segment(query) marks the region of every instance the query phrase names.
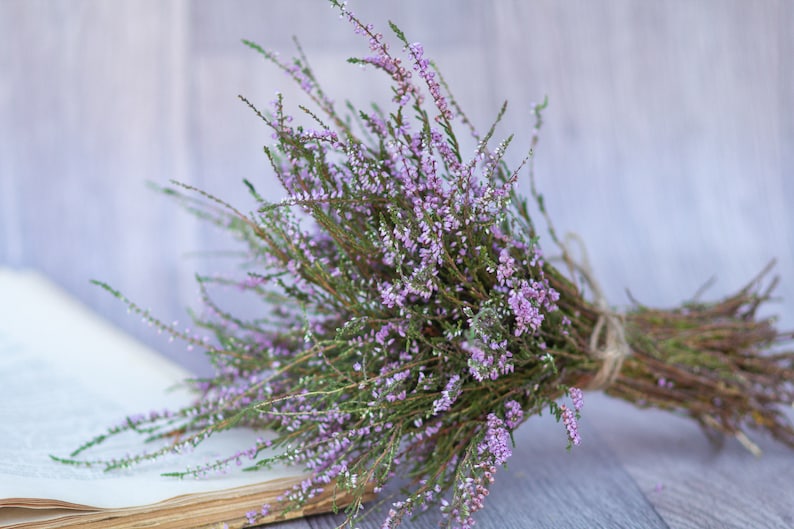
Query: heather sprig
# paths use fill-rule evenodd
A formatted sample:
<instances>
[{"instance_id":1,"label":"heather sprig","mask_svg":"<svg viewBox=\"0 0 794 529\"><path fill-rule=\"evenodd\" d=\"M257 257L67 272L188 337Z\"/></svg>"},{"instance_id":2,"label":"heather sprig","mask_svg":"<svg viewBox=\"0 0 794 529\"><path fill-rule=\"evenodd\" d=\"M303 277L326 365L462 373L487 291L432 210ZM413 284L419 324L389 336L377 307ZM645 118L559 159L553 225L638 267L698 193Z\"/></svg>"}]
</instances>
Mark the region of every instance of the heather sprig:
<instances>
[{"instance_id":1,"label":"heather sprig","mask_svg":"<svg viewBox=\"0 0 794 529\"><path fill-rule=\"evenodd\" d=\"M255 43L243 42L293 78L317 108L289 111L281 94L264 110L241 97L269 131L274 144L265 148L267 158L287 197L272 203L245 181L258 209L247 214L203 191L178 183L166 190L192 212L228 231L243 244L249 273L240 279L199 276L204 307L194 322L211 340L164 324L108 286L102 285L147 321L209 354L217 374L190 382L198 397L192 407L131 418L86 443L62 462L114 469L188 450L210 436L240 426L271 430L272 436L207 465L170 474L178 477L206 475L240 465L251 472L283 461L308 470L310 476L273 505L246 514L250 524L304 504L326 488L351 493L353 500L346 508L350 526L361 513L362 502L397 477L407 483L383 524L389 528L435 504L447 526L471 528L499 468L506 465L512 452L512 432L526 419L547 410L562 422L560 442L579 446L578 418L583 406L582 389L590 389L605 361L599 354L603 318L619 321L631 351L602 390L637 404L687 413L708 428L733 435L752 448L745 428L757 427L794 446L794 431L780 409L794 401L792 353L767 353L770 348L791 337L777 332L769 320L755 320L755 308L770 297L757 283L717 304L689 303L678 309L658 311L638 305L619 319L598 301L586 299L573 274L565 274L544 257L528 203L515 189L521 171L531 160L545 103L537 106L530 154L516 170L509 170L503 158L512 138L493 144L496 123L481 135L472 126L420 44L412 42L392 23L397 50L375 28L360 21L343 3L330 2L368 44L370 54L350 62L385 72L393 83L391 108L358 110L349 102L341 112L320 87L303 52L290 63ZM113 460L89 459L85 454L114 435L134 431L160 448ZM246 319L219 305L212 297L213 288L235 288L262 300L264 309L257 319ZM477 140L477 147L466 157L455 132L461 126ZM542 215L549 216L532 180L532 192ZM552 243L560 242L550 225Z\"/></svg>"}]
</instances>

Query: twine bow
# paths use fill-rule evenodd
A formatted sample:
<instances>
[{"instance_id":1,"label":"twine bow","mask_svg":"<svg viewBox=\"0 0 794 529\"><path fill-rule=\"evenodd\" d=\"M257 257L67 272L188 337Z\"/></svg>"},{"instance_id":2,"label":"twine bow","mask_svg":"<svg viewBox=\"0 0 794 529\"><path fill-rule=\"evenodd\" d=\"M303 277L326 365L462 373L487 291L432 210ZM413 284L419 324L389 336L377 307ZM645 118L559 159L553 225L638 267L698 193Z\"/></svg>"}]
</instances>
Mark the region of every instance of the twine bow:
<instances>
[{"instance_id":1,"label":"twine bow","mask_svg":"<svg viewBox=\"0 0 794 529\"><path fill-rule=\"evenodd\" d=\"M578 235L569 232L560 245L563 251L562 259L567 263L572 273L578 271L593 294L598 317L589 341L589 355L602 361L601 365L598 371L584 389L591 390L600 390L604 389L614 382L620 372L623 362L631 353L625 334L624 321L624 316L609 309L606 299L600 286L593 275L584 243ZM577 242L581 256L578 262L573 259L570 250L571 242Z\"/></svg>"}]
</instances>

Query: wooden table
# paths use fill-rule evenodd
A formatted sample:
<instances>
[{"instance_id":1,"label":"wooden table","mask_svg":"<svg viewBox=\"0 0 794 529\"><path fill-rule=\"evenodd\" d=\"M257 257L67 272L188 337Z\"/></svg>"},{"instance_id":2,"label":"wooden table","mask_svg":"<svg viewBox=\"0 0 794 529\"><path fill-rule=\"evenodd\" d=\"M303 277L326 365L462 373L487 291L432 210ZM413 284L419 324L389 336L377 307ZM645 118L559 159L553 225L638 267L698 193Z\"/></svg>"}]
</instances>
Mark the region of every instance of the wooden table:
<instances>
[{"instance_id":1,"label":"wooden table","mask_svg":"<svg viewBox=\"0 0 794 529\"><path fill-rule=\"evenodd\" d=\"M711 443L694 422L655 410L639 410L630 405L599 394L587 394L580 427L583 443L567 452L564 427L549 416L531 419L518 430L514 452L507 469L499 471L484 510L479 513L477 527L505 529L556 528L608 529L667 528L675 529L714 528L757 529L794 527L794 451L760 435L752 437L765 452L760 458L753 456L734 439L726 439L721 447ZM332 529L344 518L327 515L268 526L274 529ZM403 524L404 529L437 528L437 516L429 510L424 516ZM383 517L373 516L360 525L361 529L379 528Z\"/></svg>"}]
</instances>

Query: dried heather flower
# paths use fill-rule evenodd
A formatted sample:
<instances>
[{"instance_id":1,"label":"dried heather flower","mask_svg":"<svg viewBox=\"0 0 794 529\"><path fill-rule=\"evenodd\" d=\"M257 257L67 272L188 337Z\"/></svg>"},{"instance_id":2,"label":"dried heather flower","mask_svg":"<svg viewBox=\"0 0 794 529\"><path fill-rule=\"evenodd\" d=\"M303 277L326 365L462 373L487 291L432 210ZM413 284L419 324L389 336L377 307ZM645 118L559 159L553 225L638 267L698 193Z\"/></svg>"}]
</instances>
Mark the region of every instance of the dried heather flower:
<instances>
[{"instance_id":1,"label":"dried heather flower","mask_svg":"<svg viewBox=\"0 0 794 529\"><path fill-rule=\"evenodd\" d=\"M217 198L181 183L166 191L193 211L236 236L247 248L250 275L237 280L199 276L205 309L195 321L213 340L162 323L108 286L102 285L153 326L208 352L216 369L215 376L190 382L198 395L192 407L131 417L80 447L67 462L114 470L170 453L187 452L214 434L239 425L272 430L274 436L203 467L172 473L176 476L203 476L239 465L253 471L283 461L308 469L310 476L261 514L298 507L326 488L349 492L355 500L346 510L351 527L361 514L362 501L371 490L379 491L398 474L412 479L405 498L394 502L382 527L396 527L404 517L437 504L447 526L471 528L499 468L507 463L512 452L511 430L548 408L563 422L571 446L581 444L577 421L583 405L583 389L599 389L639 405L686 413L706 428L730 435L756 451L745 431L755 427L794 447L794 429L782 409L794 403L794 353L776 350L793 336L777 332L770 319L756 319L756 309L771 296L758 279L737 294L717 303L691 302L667 311L637 305L622 316L609 311L588 268L573 261L549 222L551 242L559 245L571 272L565 273L545 260L526 200L514 190L522 166L509 171L502 159L511 140L491 145L496 123L484 135L475 131L422 49L391 25L402 52L393 52L386 38L335 0L329 1L368 44L370 55L350 62L386 72L393 84L392 109L339 112L321 88L303 55L288 63L256 44L245 42L298 83L317 107L303 110L315 127L295 126L280 94L265 113L243 98L270 131L276 144L264 150L288 197L269 203L246 181L259 209L247 216ZM88 459L91 447L126 431L144 432L150 442L165 442L162 448L114 460ZM247 321L215 304L211 288L235 288L262 299L267 317ZM461 122L479 143L473 154L462 153L456 134ZM531 150L537 145L543 105L537 105ZM533 195L548 220L543 200L535 190L530 153L527 159ZM596 299L588 300L574 280L580 275ZM260 513L251 510L247 517L253 525ZM558 402L568 394L573 407Z\"/></svg>"},{"instance_id":2,"label":"dried heather flower","mask_svg":"<svg viewBox=\"0 0 794 529\"><path fill-rule=\"evenodd\" d=\"M577 412L581 410L583 406L583 393L581 389L575 387L571 387L569 391L569 395L574 403L574 408Z\"/></svg>"},{"instance_id":3,"label":"dried heather flower","mask_svg":"<svg viewBox=\"0 0 794 529\"><path fill-rule=\"evenodd\" d=\"M574 411L569 408L564 404L559 407L560 408L562 420L567 430L569 440L574 445L578 445L582 442L578 432L578 423Z\"/></svg>"}]
</instances>

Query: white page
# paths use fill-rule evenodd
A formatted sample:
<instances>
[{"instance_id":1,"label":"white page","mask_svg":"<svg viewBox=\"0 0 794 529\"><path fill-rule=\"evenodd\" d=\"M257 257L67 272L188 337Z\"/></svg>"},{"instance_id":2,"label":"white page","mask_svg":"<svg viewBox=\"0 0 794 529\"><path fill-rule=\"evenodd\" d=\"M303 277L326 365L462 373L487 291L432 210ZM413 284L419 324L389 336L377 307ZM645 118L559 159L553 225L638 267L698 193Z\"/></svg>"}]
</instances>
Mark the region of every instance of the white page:
<instances>
[{"instance_id":1,"label":"white page","mask_svg":"<svg viewBox=\"0 0 794 529\"><path fill-rule=\"evenodd\" d=\"M50 454L65 456L91 437L120 422L126 415L176 407L189 402L189 395L183 390L174 391L173 387L188 375L184 370L149 350L106 323L37 274L0 269L0 500L10 498L45 498L98 507L120 507L146 504L188 493L235 487L285 477L300 475L299 471L284 468L263 472L235 472L202 480L163 478L160 473L195 466L252 446L260 434L245 429L227 432L191 455L176 457L127 471L106 473L100 470L72 467L50 460ZM133 436L130 451L139 451L141 438Z\"/></svg>"}]
</instances>

